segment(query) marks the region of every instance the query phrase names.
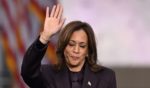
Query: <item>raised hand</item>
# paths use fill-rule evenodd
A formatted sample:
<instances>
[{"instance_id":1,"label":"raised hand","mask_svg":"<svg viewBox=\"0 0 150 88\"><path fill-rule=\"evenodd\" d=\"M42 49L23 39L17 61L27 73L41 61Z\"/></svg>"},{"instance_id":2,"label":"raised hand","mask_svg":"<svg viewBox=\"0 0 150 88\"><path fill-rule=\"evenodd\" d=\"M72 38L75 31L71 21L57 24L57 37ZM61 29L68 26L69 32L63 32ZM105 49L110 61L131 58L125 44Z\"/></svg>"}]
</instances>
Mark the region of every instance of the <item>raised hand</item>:
<instances>
[{"instance_id":1,"label":"raised hand","mask_svg":"<svg viewBox=\"0 0 150 88\"><path fill-rule=\"evenodd\" d=\"M49 7L46 8L46 14L44 26L44 30L42 32L40 36L40 41L44 44L46 44L49 40L50 37L61 29L64 23L65 19L62 19L62 15L63 9L61 5L59 4L55 5L54 5L50 14L49 16Z\"/></svg>"}]
</instances>

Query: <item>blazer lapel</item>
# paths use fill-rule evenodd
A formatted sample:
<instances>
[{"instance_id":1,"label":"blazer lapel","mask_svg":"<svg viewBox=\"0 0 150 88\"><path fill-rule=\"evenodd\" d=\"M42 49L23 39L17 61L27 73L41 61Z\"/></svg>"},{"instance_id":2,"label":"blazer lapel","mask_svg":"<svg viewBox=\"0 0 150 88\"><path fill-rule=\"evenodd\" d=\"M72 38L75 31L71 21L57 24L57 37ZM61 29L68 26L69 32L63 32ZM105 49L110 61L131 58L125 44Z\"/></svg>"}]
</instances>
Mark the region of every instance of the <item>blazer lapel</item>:
<instances>
[{"instance_id":1,"label":"blazer lapel","mask_svg":"<svg viewBox=\"0 0 150 88\"><path fill-rule=\"evenodd\" d=\"M65 68L61 70L63 71L58 72L56 76L56 84L57 88L71 88L70 84L69 73L67 67L63 67Z\"/></svg>"},{"instance_id":2,"label":"blazer lapel","mask_svg":"<svg viewBox=\"0 0 150 88\"><path fill-rule=\"evenodd\" d=\"M97 81L96 74L90 70L90 69L87 63L85 64L84 77L82 87L83 88L96 88Z\"/></svg>"}]
</instances>

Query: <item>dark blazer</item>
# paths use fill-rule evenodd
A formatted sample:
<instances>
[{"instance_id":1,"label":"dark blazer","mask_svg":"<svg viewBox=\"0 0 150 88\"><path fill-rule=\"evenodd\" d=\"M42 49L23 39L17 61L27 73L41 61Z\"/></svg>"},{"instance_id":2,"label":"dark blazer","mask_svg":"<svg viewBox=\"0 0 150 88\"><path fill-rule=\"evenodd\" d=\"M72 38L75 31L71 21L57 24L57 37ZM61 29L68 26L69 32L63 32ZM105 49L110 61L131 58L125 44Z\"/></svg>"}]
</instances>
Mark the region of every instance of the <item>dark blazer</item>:
<instances>
[{"instance_id":1,"label":"dark blazer","mask_svg":"<svg viewBox=\"0 0 150 88\"><path fill-rule=\"evenodd\" d=\"M28 86L32 88L71 88L69 77L69 72L67 66L62 69L59 71L55 71L52 67L51 65L41 65L41 61L45 53L48 46L48 44L43 47L44 48L38 47L39 42L38 38L28 49L24 56L23 63L22 62L21 74L23 78L23 79ZM105 67L102 67L102 69L100 71L96 72L91 71L88 64L86 62L83 77L84 77L82 85L82 88L116 88L116 80L114 71Z\"/></svg>"}]
</instances>

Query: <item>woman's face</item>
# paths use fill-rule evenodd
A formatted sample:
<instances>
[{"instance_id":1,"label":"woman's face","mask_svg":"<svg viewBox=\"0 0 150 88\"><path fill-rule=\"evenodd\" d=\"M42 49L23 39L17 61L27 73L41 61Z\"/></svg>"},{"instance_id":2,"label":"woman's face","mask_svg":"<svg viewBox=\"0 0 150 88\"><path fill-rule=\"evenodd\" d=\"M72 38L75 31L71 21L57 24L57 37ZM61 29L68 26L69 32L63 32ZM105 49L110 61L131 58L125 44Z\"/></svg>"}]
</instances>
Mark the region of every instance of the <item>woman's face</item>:
<instances>
[{"instance_id":1,"label":"woman's face","mask_svg":"<svg viewBox=\"0 0 150 88\"><path fill-rule=\"evenodd\" d=\"M81 66L81 69L85 61L85 58L88 52L88 41L87 34L81 29L79 30L78 30L74 32L73 33L69 41L69 42L66 47L64 51L64 55L68 66L73 68L75 67L79 68L78 67L80 68Z\"/></svg>"}]
</instances>

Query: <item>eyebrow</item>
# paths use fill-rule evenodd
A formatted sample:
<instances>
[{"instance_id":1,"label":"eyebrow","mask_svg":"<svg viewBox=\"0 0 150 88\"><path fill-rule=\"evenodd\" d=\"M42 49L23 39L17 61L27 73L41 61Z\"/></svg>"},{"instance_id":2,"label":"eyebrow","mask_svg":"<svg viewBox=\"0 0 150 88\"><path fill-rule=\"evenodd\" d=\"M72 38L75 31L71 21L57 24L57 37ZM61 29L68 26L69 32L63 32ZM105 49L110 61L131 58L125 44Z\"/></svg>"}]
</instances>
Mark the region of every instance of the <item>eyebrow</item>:
<instances>
[{"instance_id":1,"label":"eyebrow","mask_svg":"<svg viewBox=\"0 0 150 88\"><path fill-rule=\"evenodd\" d=\"M79 42L79 44L88 44L84 42L83 42ZM76 41L72 40L68 41L71 42L76 43Z\"/></svg>"}]
</instances>

